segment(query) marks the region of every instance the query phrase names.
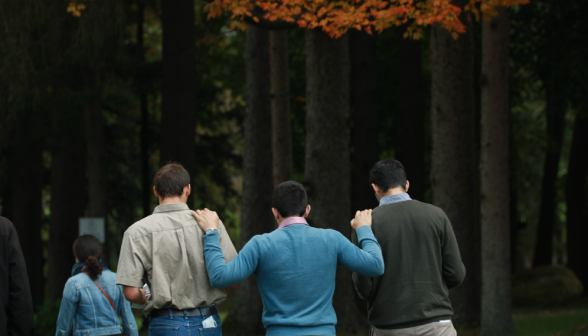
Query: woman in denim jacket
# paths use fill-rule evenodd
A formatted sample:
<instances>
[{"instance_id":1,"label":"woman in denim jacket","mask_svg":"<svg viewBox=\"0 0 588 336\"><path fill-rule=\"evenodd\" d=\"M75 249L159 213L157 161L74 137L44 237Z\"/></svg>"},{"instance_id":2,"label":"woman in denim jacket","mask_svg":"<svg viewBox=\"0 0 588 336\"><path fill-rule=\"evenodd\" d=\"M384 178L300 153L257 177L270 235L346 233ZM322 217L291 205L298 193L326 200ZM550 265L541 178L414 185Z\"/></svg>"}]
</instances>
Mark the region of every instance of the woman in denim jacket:
<instances>
[{"instance_id":1,"label":"woman in denim jacket","mask_svg":"<svg viewBox=\"0 0 588 336\"><path fill-rule=\"evenodd\" d=\"M116 274L110 271L99 257L102 252L102 246L98 238L91 235L84 235L75 240L73 247L76 263L72 270L72 277L67 281L64 291L57 323L56 336L69 336L72 330L74 336L120 335L124 331L120 324L119 314L122 318L125 335L138 336L138 332L135 320L131 310L130 303L123 297L122 286L115 285Z\"/></svg>"}]
</instances>

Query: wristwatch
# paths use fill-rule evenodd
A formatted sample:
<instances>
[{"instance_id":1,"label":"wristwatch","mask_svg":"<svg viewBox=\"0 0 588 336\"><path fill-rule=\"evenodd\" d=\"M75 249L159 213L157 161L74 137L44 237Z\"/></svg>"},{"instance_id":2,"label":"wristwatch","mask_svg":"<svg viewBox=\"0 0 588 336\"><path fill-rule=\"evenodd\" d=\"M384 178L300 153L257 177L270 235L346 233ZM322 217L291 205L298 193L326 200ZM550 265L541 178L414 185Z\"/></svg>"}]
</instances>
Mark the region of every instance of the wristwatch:
<instances>
[{"instance_id":1,"label":"wristwatch","mask_svg":"<svg viewBox=\"0 0 588 336\"><path fill-rule=\"evenodd\" d=\"M208 228L207 230L206 228L205 234L207 235L212 232L214 231L218 231L217 229L213 228Z\"/></svg>"}]
</instances>

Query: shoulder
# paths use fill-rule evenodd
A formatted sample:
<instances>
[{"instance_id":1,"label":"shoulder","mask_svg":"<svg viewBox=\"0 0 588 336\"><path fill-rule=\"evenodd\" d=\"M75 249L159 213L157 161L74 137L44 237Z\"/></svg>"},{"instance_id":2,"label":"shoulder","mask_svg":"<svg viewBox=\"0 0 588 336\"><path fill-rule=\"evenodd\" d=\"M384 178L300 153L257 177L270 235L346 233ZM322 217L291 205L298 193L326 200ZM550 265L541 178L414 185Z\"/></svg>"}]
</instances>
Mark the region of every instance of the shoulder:
<instances>
[{"instance_id":1,"label":"shoulder","mask_svg":"<svg viewBox=\"0 0 588 336\"><path fill-rule=\"evenodd\" d=\"M373 211L373 215L382 215L388 213L396 213L405 211L416 212L426 214L440 215L444 216L445 214L442 209L434 205L416 200L411 200L403 202L390 204L376 207Z\"/></svg>"},{"instance_id":2,"label":"shoulder","mask_svg":"<svg viewBox=\"0 0 588 336\"><path fill-rule=\"evenodd\" d=\"M152 232L154 227L153 223L158 220L161 214L152 214L136 222L129 227L125 232L125 236L127 236L130 238L137 238L148 234Z\"/></svg>"},{"instance_id":3,"label":"shoulder","mask_svg":"<svg viewBox=\"0 0 588 336\"><path fill-rule=\"evenodd\" d=\"M0 235L5 236L10 236L15 230L13 223L8 219L0 216Z\"/></svg>"}]
</instances>

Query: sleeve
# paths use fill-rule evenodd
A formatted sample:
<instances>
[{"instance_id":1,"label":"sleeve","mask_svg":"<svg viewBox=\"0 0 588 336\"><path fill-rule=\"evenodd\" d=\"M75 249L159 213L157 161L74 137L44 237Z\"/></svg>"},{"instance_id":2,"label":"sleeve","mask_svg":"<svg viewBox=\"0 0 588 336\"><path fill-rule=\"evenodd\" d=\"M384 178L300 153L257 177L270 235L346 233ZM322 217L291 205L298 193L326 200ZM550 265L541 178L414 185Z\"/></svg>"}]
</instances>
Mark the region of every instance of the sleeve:
<instances>
[{"instance_id":1,"label":"sleeve","mask_svg":"<svg viewBox=\"0 0 588 336\"><path fill-rule=\"evenodd\" d=\"M341 234L337 232L338 254L338 263L354 272L371 277L381 276L384 272L384 265L381 247L374 236L370 226L361 226L356 231L359 242L363 249L357 247Z\"/></svg>"},{"instance_id":2,"label":"sleeve","mask_svg":"<svg viewBox=\"0 0 588 336\"><path fill-rule=\"evenodd\" d=\"M462 283L466 275L466 270L462 260L456 238L449 219L445 215L444 234L442 238L442 275L449 289L456 287Z\"/></svg>"},{"instance_id":3,"label":"sleeve","mask_svg":"<svg viewBox=\"0 0 588 336\"><path fill-rule=\"evenodd\" d=\"M225 262L227 263L234 259L237 255L237 252L233 244L223 223L219 219L219 228L220 246L223 253Z\"/></svg>"},{"instance_id":4,"label":"sleeve","mask_svg":"<svg viewBox=\"0 0 588 336\"><path fill-rule=\"evenodd\" d=\"M356 272L352 272L352 278L356 291L361 299L367 300L371 292L373 284L372 283L372 278L367 276L362 275ZM354 230L352 233L352 241L355 245L359 247L359 243L356 232Z\"/></svg>"},{"instance_id":5,"label":"sleeve","mask_svg":"<svg viewBox=\"0 0 588 336\"><path fill-rule=\"evenodd\" d=\"M122 319L124 331L125 335L130 336L138 336L138 330L134 316L132 312L131 306L129 302L124 297L123 290L122 286L117 286L119 292L118 294L120 298L119 303L117 309Z\"/></svg>"},{"instance_id":6,"label":"sleeve","mask_svg":"<svg viewBox=\"0 0 588 336\"><path fill-rule=\"evenodd\" d=\"M143 277L145 272L139 248L129 234L125 232L121 248L117 270L116 283L119 285L124 285L139 288L143 286Z\"/></svg>"},{"instance_id":7,"label":"sleeve","mask_svg":"<svg viewBox=\"0 0 588 336\"><path fill-rule=\"evenodd\" d=\"M74 281L70 278L66 284L64 290L59 313L56 325L56 336L70 336L73 326L73 320L76 312L77 306L79 299L77 290Z\"/></svg>"},{"instance_id":8,"label":"sleeve","mask_svg":"<svg viewBox=\"0 0 588 336\"><path fill-rule=\"evenodd\" d=\"M8 321L7 329L11 335L29 335L32 325L34 313L26 266L23 254L20 245L17 232L11 222L11 227L9 241L9 272L8 276L9 280L9 298Z\"/></svg>"},{"instance_id":9,"label":"sleeve","mask_svg":"<svg viewBox=\"0 0 588 336\"><path fill-rule=\"evenodd\" d=\"M258 266L260 257L259 247L255 236L243 247L238 256L228 263L225 262L219 242L219 233L216 231L204 236L204 251L206 266L211 286L217 288L225 288L242 281L255 272Z\"/></svg>"}]
</instances>

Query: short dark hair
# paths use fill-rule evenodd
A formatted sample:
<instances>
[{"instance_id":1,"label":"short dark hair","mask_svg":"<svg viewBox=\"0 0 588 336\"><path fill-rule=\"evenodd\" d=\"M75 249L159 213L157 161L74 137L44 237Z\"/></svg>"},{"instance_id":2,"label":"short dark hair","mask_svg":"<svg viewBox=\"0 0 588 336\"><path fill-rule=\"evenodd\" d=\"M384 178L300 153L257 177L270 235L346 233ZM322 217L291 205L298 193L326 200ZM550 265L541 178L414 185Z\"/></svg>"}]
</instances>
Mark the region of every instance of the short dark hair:
<instances>
[{"instance_id":1,"label":"short dark hair","mask_svg":"<svg viewBox=\"0 0 588 336\"><path fill-rule=\"evenodd\" d=\"M273 207L276 208L279 213L283 218L295 216L300 216L304 215L308 202L307 194L305 189L302 184L294 181L286 181L277 186L273 195Z\"/></svg>"},{"instance_id":2,"label":"short dark hair","mask_svg":"<svg viewBox=\"0 0 588 336\"><path fill-rule=\"evenodd\" d=\"M102 245L99 239L92 235L82 235L76 239L73 245L73 252L80 262L86 262L86 271L92 280L96 280L102 273L102 267L100 261L102 253Z\"/></svg>"},{"instance_id":3,"label":"short dark hair","mask_svg":"<svg viewBox=\"0 0 588 336\"><path fill-rule=\"evenodd\" d=\"M185 187L190 184L190 176L186 169L181 164L174 162L170 162L159 169L156 173L154 179L154 185L156 190L160 197L164 198L177 196L181 196Z\"/></svg>"},{"instance_id":4,"label":"short dark hair","mask_svg":"<svg viewBox=\"0 0 588 336\"><path fill-rule=\"evenodd\" d=\"M405 170L403 166L398 160L386 159L377 162L371 170L370 173L369 182L376 185L385 192L392 188L401 187L405 189L407 180Z\"/></svg>"}]
</instances>

